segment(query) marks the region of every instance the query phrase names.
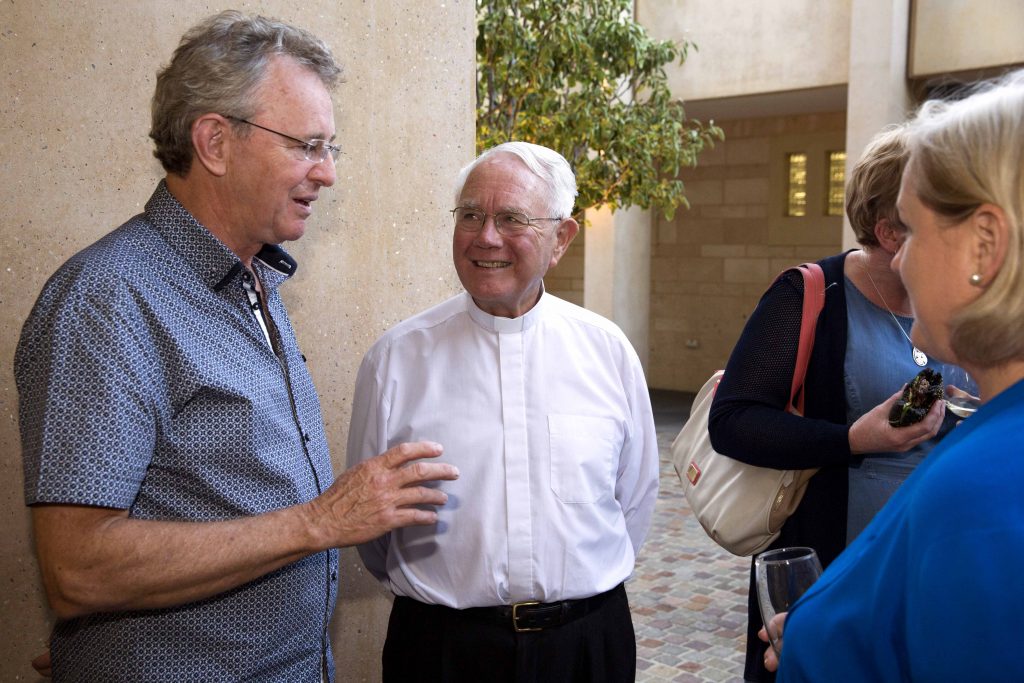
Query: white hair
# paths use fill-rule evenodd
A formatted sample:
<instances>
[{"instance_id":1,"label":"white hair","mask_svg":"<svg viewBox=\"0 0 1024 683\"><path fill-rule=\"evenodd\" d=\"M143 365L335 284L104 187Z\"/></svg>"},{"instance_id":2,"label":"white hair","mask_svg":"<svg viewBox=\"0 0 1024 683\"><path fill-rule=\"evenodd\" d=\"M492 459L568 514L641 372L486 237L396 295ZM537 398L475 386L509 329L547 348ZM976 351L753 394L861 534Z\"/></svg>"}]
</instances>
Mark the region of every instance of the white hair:
<instances>
[{"instance_id":1,"label":"white hair","mask_svg":"<svg viewBox=\"0 0 1024 683\"><path fill-rule=\"evenodd\" d=\"M460 170L455 183L455 201L458 202L467 178L474 169L493 155L504 153L516 156L538 177L544 182L547 188L547 207L553 212L552 217L563 218L571 217L577 193L577 186L575 176L569 164L561 154L546 147L522 141L512 141L497 145L481 153L476 159Z\"/></svg>"}]
</instances>

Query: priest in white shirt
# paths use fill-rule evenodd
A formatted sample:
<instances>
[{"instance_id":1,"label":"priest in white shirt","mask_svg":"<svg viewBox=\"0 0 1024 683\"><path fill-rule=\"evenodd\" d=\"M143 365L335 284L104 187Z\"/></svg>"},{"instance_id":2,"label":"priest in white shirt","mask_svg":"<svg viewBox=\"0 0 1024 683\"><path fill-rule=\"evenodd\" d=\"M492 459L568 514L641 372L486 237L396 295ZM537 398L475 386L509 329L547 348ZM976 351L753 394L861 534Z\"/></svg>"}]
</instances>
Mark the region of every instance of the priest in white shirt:
<instances>
[{"instance_id":1,"label":"priest in white shirt","mask_svg":"<svg viewBox=\"0 0 1024 683\"><path fill-rule=\"evenodd\" d=\"M486 151L460 172L455 189L453 264L466 291L403 322L386 332L366 354L358 375L348 447L352 465L405 441L434 440L444 447L443 459L459 467L460 479L438 483L448 497L435 526L400 529L358 548L366 567L396 594L383 653L384 681L620 682L635 679L635 638L624 586L650 525L658 490L658 448L647 386L638 357L623 333L610 321L544 292L543 275L560 260L580 227L571 216L577 190L573 172L562 155L539 145L512 141Z\"/></svg>"}]
</instances>

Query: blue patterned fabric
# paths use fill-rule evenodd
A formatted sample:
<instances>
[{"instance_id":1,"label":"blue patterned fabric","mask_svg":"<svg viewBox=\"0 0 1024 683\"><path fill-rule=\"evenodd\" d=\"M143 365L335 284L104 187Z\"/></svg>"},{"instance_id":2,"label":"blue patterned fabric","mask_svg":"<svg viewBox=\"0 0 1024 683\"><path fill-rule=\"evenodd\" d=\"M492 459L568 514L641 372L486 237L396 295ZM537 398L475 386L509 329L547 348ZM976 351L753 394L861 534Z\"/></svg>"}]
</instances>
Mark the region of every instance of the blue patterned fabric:
<instances>
[{"instance_id":1,"label":"blue patterned fabric","mask_svg":"<svg viewBox=\"0 0 1024 683\"><path fill-rule=\"evenodd\" d=\"M62 503L127 509L133 518L202 522L254 515L308 501L334 481L318 399L277 288L294 271L294 262L279 247L267 247L253 260L278 337L279 361L251 309L244 289L249 275L235 255L201 225L172 197L161 181L144 212L73 257L47 282L22 332L15 358L27 504ZM336 550L312 555L217 597L171 609L99 614L56 623L51 647L56 681L320 681L321 661L326 660L333 681L333 666L326 629L336 598L338 555Z\"/></svg>"}]
</instances>

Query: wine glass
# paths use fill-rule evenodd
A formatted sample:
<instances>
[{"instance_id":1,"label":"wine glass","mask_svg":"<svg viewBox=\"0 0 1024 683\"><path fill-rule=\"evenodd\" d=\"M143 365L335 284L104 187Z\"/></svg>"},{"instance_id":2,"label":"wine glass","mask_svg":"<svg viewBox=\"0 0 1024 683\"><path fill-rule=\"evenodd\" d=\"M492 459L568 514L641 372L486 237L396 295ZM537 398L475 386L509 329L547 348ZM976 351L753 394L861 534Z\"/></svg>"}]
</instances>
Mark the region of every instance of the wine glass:
<instances>
[{"instance_id":1,"label":"wine glass","mask_svg":"<svg viewBox=\"0 0 1024 683\"><path fill-rule=\"evenodd\" d=\"M944 398L947 409L955 415L963 419L975 413L980 405L977 386L966 371L958 366L947 365L943 368Z\"/></svg>"},{"instance_id":2,"label":"wine glass","mask_svg":"<svg viewBox=\"0 0 1024 683\"><path fill-rule=\"evenodd\" d=\"M818 578L823 571L818 557L813 549L808 547L788 547L765 552L755 557L755 571L758 600L760 607L761 616L773 648L777 654L781 654L781 632L775 633L771 625L772 619L779 613L788 611L797 600Z\"/></svg>"}]
</instances>

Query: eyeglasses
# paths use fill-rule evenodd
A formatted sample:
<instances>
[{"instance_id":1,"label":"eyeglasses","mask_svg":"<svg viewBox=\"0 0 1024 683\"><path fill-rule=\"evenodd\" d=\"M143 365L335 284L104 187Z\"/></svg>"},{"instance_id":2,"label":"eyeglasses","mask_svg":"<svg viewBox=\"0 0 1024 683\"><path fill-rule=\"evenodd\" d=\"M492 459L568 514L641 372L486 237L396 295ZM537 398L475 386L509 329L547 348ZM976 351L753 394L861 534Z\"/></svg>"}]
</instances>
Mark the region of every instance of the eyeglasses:
<instances>
[{"instance_id":1,"label":"eyeglasses","mask_svg":"<svg viewBox=\"0 0 1024 683\"><path fill-rule=\"evenodd\" d=\"M494 214L489 214L479 209L468 207L458 207L451 210L454 218L456 229L466 232L479 232L485 224L488 217L493 215L496 231L505 236L514 236L522 234L537 221L561 221L561 217L551 217L545 218L531 217L519 212L498 212Z\"/></svg>"},{"instance_id":2,"label":"eyeglasses","mask_svg":"<svg viewBox=\"0 0 1024 683\"><path fill-rule=\"evenodd\" d=\"M340 146L333 144L326 140L320 139L313 139L305 141L241 118L225 115L224 118L246 124L280 136L294 142L302 148L305 160L316 163L325 162L329 156L334 162L338 160L341 150Z\"/></svg>"}]
</instances>

